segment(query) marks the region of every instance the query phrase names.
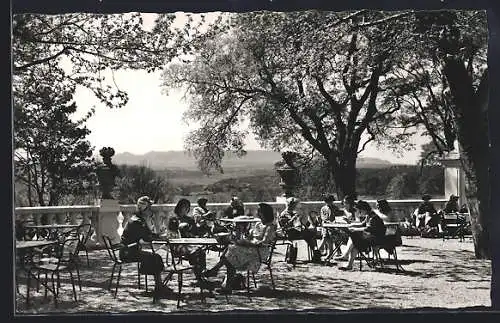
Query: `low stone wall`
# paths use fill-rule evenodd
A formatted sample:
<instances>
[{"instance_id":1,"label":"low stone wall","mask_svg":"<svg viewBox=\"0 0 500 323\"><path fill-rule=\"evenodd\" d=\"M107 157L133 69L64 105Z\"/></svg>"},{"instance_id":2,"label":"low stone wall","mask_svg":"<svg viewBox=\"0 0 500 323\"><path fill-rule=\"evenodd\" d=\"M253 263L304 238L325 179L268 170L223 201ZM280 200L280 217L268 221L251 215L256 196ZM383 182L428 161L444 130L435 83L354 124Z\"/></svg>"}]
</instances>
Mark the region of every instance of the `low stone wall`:
<instances>
[{"instance_id":1,"label":"low stone wall","mask_svg":"<svg viewBox=\"0 0 500 323\"><path fill-rule=\"evenodd\" d=\"M110 235L112 239L116 241L120 238L124 225L136 209L136 205L116 205L116 209L110 208L101 200L101 205L65 206L39 207L19 207L15 209L15 214L16 220L20 220L26 223L42 224L42 216L44 216L48 224L59 223L71 223L75 224L90 223L94 229L91 237L88 242L91 247L102 246L100 240L102 234ZM390 222L399 222L410 216L420 203L420 200L388 200L393 212ZM156 204L152 206L154 214L155 231L160 231L165 227L169 217L173 214L175 204ZM299 207L299 211L304 213L319 212L324 203L321 201L302 201ZM217 217L221 219L224 210L229 206L229 203L208 203L207 208L217 213ZM245 213L256 215L259 202L247 202L245 205ZM283 202L265 202L272 206L276 216L285 209L285 205ZM444 199L430 200L438 210L442 208L447 201ZM374 208L377 201L372 200L367 200ZM342 207L341 202L335 202L341 209Z\"/></svg>"}]
</instances>

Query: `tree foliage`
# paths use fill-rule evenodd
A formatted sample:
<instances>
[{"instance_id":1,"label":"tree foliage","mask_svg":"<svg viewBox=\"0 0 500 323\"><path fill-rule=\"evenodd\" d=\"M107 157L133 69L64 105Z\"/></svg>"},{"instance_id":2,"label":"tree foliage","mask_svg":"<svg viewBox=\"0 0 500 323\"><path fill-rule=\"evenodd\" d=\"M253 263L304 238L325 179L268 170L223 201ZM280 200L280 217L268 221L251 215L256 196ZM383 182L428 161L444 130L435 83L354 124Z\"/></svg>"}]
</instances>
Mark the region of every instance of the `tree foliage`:
<instances>
[{"instance_id":1,"label":"tree foliage","mask_svg":"<svg viewBox=\"0 0 500 323\"><path fill-rule=\"evenodd\" d=\"M14 84L17 93L22 94L14 97L14 122L15 138L14 142L15 156L15 178L28 186L28 194L29 204L50 205L57 205L61 198L69 194L79 194L84 191L83 182L93 165L92 148L86 137L90 131L84 126L85 118L76 121L72 120L72 115L76 110L76 105L73 100L73 88L64 86L48 78L54 74L47 73L44 78L39 78L44 72L44 66L40 66L31 70L26 74L23 82ZM32 200L32 191L37 198Z\"/></svg>"},{"instance_id":2,"label":"tree foliage","mask_svg":"<svg viewBox=\"0 0 500 323\"><path fill-rule=\"evenodd\" d=\"M171 202L171 197L174 193L172 188L165 177L157 174L156 171L144 165L140 166L132 165L134 166L120 165L119 170L121 175L117 182L116 189L118 192L118 198L120 203L129 204L134 204L140 196L147 195L157 203Z\"/></svg>"},{"instance_id":3,"label":"tree foliage","mask_svg":"<svg viewBox=\"0 0 500 323\"><path fill-rule=\"evenodd\" d=\"M98 99L111 108L124 106L128 99L126 93L120 90L113 78L113 72L120 69L139 69L151 72L161 68L165 61L170 59L183 49L178 42L184 39L169 28L174 18L173 14L159 15L153 30L144 30L140 13L108 15L77 13L56 15L20 14L12 16L13 93L15 112L14 130L16 162L16 178L23 181L36 192L39 205L56 204L64 195L77 190L83 195L82 187L91 185L85 179L91 167L91 147L84 139L89 132L84 123L95 111L88 106L88 115L81 120L71 121L71 115L77 110L72 98L77 87L82 86L92 91ZM29 190L29 204L34 203Z\"/></svg>"},{"instance_id":4,"label":"tree foliage","mask_svg":"<svg viewBox=\"0 0 500 323\"><path fill-rule=\"evenodd\" d=\"M162 67L165 61L175 56L181 47L177 41L182 37L175 37L173 31L168 28L174 19L174 14L159 15L154 29L149 31L143 28L142 18L139 13L117 14L110 15L98 14L76 13L72 14L49 15L31 14L17 14L12 17L12 52L14 76L22 80L29 71L37 66L48 67L47 73L56 73L52 81L63 82L69 86L79 85L88 88L104 103L109 107L122 107L128 100L126 93L120 90L114 81L112 72L121 69L140 69L151 72ZM18 94L14 91L14 96Z\"/></svg>"},{"instance_id":5,"label":"tree foliage","mask_svg":"<svg viewBox=\"0 0 500 323\"><path fill-rule=\"evenodd\" d=\"M243 140L247 133L238 127L247 118L253 132L264 146L277 150L290 149L304 153L315 152L327 161L341 195L354 191L356 155L378 137L402 143L412 134L402 132L394 136L388 136L384 126L393 119L392 115L400 109L393 95L400 85L390 75L397 61L404 57L406 30L387 18L395 19L387 13L360 10L362 11L337 13L316 11L281 13L262 12L239 14L228 20L228 28L222 28L210 38L204 38L203 44L188 63L171 65L164 74L165 87L185 87L190 106L185 118L200 123L200 128L191 133L185 145L196 156L203 171L221 170L221 161L226 151L244 154Z\"/></svg>"}]
</instances>

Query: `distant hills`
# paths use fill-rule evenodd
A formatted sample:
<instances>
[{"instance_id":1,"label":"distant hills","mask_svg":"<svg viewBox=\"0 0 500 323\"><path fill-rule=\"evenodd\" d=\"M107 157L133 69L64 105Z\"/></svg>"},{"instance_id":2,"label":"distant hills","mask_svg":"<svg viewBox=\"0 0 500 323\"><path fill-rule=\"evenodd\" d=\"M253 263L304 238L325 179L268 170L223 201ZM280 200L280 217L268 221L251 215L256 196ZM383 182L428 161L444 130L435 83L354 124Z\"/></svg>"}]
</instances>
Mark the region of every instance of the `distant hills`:
<instances>
[{"instance_id":1,"label":"distant hills","mask_svg":"<svg viewBox=\"0 0 500 323\"><path fill-rule=\"evenodd\" d=\"M156 170L173 169L197 170L196 162L195 158L182 151L151 151L142 155L138 155L126 152L116 154L113 158L114 164L139 165L146 165ZM273 151L259 150L249 150L244 157L240 158L233 155L228 155L223 162L223 167L228 169L235 168L266 169L273 169L275 162L281 160L281 154ZM358 158L357 165L358 168L384 168L393 165L391 162L382 159L365 157L366 158Z\"/></svg>"}]
</instances>

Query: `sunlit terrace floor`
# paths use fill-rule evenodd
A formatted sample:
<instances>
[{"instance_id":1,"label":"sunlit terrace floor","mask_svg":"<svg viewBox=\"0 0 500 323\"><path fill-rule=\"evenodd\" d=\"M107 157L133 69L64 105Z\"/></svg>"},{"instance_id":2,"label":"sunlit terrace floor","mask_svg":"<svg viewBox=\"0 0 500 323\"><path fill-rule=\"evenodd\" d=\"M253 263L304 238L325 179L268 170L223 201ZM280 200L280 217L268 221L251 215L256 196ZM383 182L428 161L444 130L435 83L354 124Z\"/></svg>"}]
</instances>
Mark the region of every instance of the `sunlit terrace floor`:
<instances>
[{"instance_id":1,"label":"sunlit terrace floor","mask_svg":"<svg viewBox=\"0 0 500 323\"><path fill-rule=\"evenodd\" d=\"M205 305L200 302L199 288L188 287L192 274L186 275L183 291L184 297L180 310L176 308L176 298L161 299L158 304L152 304L152 297L144 295L144 285L137 289L137 268L135 264L124 266L117 299L106 288L110 276L112 263L105 250L95 250L90 252L90 269L84 262L81 269L82 291L78 291L78 302L73 301L70 281L66 274L62 277L59 305L56 309L51 297L44 299L43 288L38 293L32 288L31 306L27 310L25 300L17 295L16 313L110 313L200 311L221 312L235 310L254 311L277 310L295 310L299 311L316 310L429 309L487 309L490 305L490 288L491 266L489 261L475 259L470 238L461 243L456 239L447 240L403 237L403 246L398 248L398 255L406 272L398 273L393 270L375 271L364 264L361 272L357 261L354 271L340 271L336 265L327 266L301 262L307 258L304 245L299 252L299 262L295 268L284 262L285 247L280 245L274 258L273 269L277 291L271 291L268 271L262 269L257 276L258 289L253 288L250 299L244 290L226 298L222 295L207 299ZM217 261L217 252L211 252L208 256L209 266ZM24 280L20 284L20 292L24 294L26 290ZM153 281L151 276L148 284L151 291ZM176 289L175 279L168 284ZM222 279L222 270L218 278Z\"/></svg>"}]
</instances>

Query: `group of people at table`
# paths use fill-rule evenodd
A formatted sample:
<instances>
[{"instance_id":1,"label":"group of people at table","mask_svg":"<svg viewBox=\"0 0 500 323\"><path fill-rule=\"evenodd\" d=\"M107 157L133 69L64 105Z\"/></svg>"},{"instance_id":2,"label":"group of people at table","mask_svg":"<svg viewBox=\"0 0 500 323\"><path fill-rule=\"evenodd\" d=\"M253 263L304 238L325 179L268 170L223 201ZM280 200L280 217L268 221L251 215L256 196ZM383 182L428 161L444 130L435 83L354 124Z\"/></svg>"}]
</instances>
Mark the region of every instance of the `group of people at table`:
<instances>
[{"instance_id":1,"label":"group of people at table","mask_svg":"<svg viewBox=\"0 0 500 323\"><path fill-rule=\"evenodd\" d=\"M169 217L164 232L154 233L151 219L152 215L151 206L153 202L148 196L138 198L137 205L137 211L128 221L124 228L121 239L120 259L125 262L140 262L140 270L141 274L155 275L155 291L156 297L172 293L171 289L162 284L161 274L164 268L164 263L160 254L141 249L139 241L150 242L154 240L211 236L226 229L222 224L218 224L215 218L215 213L209 211L206 207L207 200L203 198L198 199L198 203L190 216L191 202L186 199L180 199L174 209L174 215ZM197 285L204 289L214 290L216 284L206 278L216 276L220 268L226 266L226 275L221 288L216 291L222 294L232 293L231 282L237 270L249 270L256 272L260 266L261 259L267 257L270 251L268 244L272 242L275 237L276 230L274 222L274 213L272 207L265 203L259 203L257 216L260 220L252 228L236 239L225 250L215 266L207 270L206 265L206 253L204 248L195 244L191 245L179 245L171 249L174 254L188 260L193 269ZM231 206L228 214L233 215L239 214L231 211L239 206L234 202Z\"/></svg>"},{"instance_id":2,"label":"group of people at table","mask_svg":"<svg viewBox=\"0 0 500 323\"><path fill-rule=\"evenodd\" d=\"M266 203L258 203L257 215L258 222L243 224L243 230L237 228L237 223L231 229L242 234L234 234L218 261L211 269L206 268L206 253L204 248L196 245L177 245L172 252L188 260L193 269L197 285L204 289L213 290L221 294L228 294L232 292L232 282L238 270L244 271L257 272L263 259L267 259L272 242L280 236L289 240L304 240L312 252L312 262L321 264L323 256L332 257L332 252L337 251L337 260L347 261L347 265L338 267L345 270L352 269L354 260L360 250L364 250L379 238L385 235L386 229L383 219L387 219L390 208L386 200L377 200L377 210L372 209L368 202L361 200L356 201L353 196L346 196L343 201L344 209L334 206L335 197L328 193L324 198L325 205L321 208L319 217L301 212L299 198L292 197L286 198L286 207L278 216L276 220L272 206ZM153 202L149 197L143 196L137 200L137 211L126 223L121 238L120 258L126 262L141 262L140 270L142 274L155 275L155 295L171 294L172 290L162 284L161 274L164 268L164 263L160 254L141 249L139 241L150 242L154 240L196 237L212 237L228 231L228 226L221 223L214 212L207 210L207 198L200 198L190 215L191 203L186 199L181 199L177 202L172 216L168 217L167 224L162 232L156 233L153 223L151 206ZM223 212L223 216L230 219L249 216L244 214L244 205L237 197L233 197L230 206ZM226 274L220 288L215 289L216 284L207 278L216 276L222 267L226 268ZM346 230L330 230L321 225L330 222L344 222ZM346 244L345 250L341 254L340 244Z\"/></svg>"},{"instance_id":3,"label":"group of people at table","mask_svg":"<svg viewBox=\"0 0 500 323\"><path fill-rule=\"evenodd\" d=\"M425 193L422 197L422 202L419 206L413 213L410 219L407 219L406 224L407 226L416 230L423 236L429 237L436 236L438 233L443 231L443 229L446 225L444 221L444 214L463 214L457 219L465 223L466 219L465 214L469 212L467 208L464 204L461 208L458 203L459 197L453 194L449 198L442 210L437 210L431 202L431 196Z\"/></svg>"},{"instance_id":4,"label":"group of people at table","mask_svg":"<svg viewBox=\"0 0 500 323\"><path fill-rule=\"evenodd\" d=\"M225 247L217 263L210 269L206 268L206 251L204 247L194 244L175 245L171 251L177 256L188 260L193 269L197 285L204 289L214 291L216 284L206 278L216 276L221 268L225 267L226 274L220 288L215 291L226 295L232 292L233 280L238 270L243 271L257 272L263 259L267 259L273 242L278 238L290 240L304 240L312 252L312 263L320 263L333 257L338 261L346 261L345 265L338 267L342 270L350 270L358 253L367 249L386 235L386 223L394 221L388 200L378 200L374 210L367 201L357 200L355 196L346 195L342 202L342 209L335 205L335 197L330 194L325 194L323 203L318 216L316 212L305 213L300 211L300 200L295 197L286 198L286 208L276 218L272 206L266 203L259 203L256 216L251 216L254 221L222 223L223 219L235 219L247 217L243 203L237 197L233 197L229 207L223 211L222 219L218 219L215 212L207 210L207 198L199 198L191 213L191 202L186 199L179 199L165 226L157 231L153 222L152 201L147 195L138 198L136 211L125 224L121 238L120 259L125 262L140 262L140 274L154 275L155 281L155 296L160 297L165 294L172 295L172 290L164 285L161 277L165 264L160 254L148 251L141 247L142 243L157 240L169 240L177 238L212 237L221 236L232 237L224 242ZM409 220L412 226L424 231L433 230L440 225L443 213L464 211L458 207L458 197L451 195L443 210L437 211L431 202L429 195L424 195L421 203ZM343 224L337 226L331 224Z\"/></svg>"}]
</instances>

